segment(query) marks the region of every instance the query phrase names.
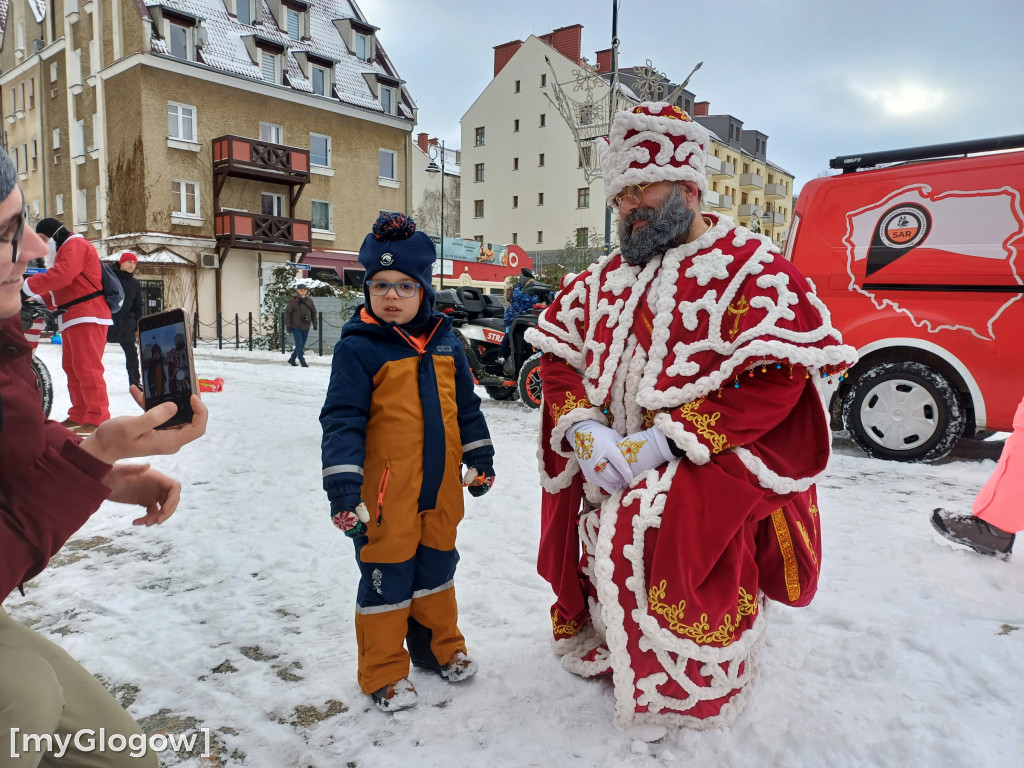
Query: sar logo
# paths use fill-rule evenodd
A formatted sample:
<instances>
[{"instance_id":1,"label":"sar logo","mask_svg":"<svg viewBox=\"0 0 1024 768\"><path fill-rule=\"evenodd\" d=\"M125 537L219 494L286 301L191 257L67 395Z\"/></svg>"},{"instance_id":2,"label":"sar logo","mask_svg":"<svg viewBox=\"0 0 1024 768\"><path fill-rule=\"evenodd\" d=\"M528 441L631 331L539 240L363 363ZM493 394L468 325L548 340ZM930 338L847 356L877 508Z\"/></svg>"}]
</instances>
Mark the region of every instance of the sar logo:
<instances>
[{"instance_id":1,"label":"sar logo","mask_svg":"<svg viewBox=\"0 0 1024 768\"><path fill-rule=\"evenodd\" d=\"M930 227L930 217L927 211L923 206L911 204L897 206L884 213L879 222L878 235L882 243L891 248L903 249L912 248L924 241L928 234Z\"/></svg>"}]
</instances>

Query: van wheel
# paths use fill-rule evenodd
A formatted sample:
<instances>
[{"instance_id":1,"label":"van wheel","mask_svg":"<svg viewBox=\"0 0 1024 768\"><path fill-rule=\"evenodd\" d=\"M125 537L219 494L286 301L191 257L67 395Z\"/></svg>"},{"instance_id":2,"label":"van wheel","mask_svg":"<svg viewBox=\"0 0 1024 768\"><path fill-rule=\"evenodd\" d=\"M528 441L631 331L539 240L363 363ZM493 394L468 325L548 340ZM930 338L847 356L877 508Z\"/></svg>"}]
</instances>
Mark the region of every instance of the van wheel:
<instances>
[{"instance_id":1,"label":"van wheel","mask_svg":"<svg viewBox=\"0 0 1024 768\"><path fill-rule=\"evenodd\" d=\"M956 390L948 379L928 366L914 362L889 362L872 367L859 376L848 389L843 405L843 420L853 441L868 455L885 459L912 462L925 462L937 460L948 454L964 432L967 413L961 408Z\"/></svg>"},{"instance_id":2,"label":"van wheel","mask_svg":"<svg viewBox=\"0 0 1024 768\"><path fill-rule=\"evenodd\" d=\"M515 400L518 394L516 387L510 386L487 386L486 391L491 398L498 401L508 401Z\"/></svg>"},{"instance_id":3,"label":"van wheel","mask_svg":"<svg viewBox=\"0 0 1024 768\"><path fill-rule=\"evenodd\" d=\"M542 400L542 389L540 371L542 353L537 353L528 358L520 370L518 378L518 388L521 401L531 408L536 409L540 407Z\"/></svg>"}]
</instances>

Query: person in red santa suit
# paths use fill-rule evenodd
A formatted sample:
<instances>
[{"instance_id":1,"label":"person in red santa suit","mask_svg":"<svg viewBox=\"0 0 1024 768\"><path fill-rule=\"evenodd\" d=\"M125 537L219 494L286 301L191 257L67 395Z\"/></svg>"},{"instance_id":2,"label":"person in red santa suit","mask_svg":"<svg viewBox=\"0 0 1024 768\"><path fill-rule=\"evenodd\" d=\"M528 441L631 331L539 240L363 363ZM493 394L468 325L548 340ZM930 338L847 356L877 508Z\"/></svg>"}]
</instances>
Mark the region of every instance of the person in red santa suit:
<instances>
[{"instance_id":1,"label":"person in red santa suit","mask_svg":"<svg viewBox=\"0 0 1024 768\"><path fill-rule=\"evenodd\" d=\"M102 359L108 328L112 323L110 310L102 293L102 276L100 260L94 247L82 235L70 233L57 219L45 218L36 224L36 232L49 249L46 273L31 276L25 280L23 291L29 298L52 309L67 308L58 318L58 326L62 339L62 365L67 375L71 406L63 425L80 434L90 434L109 417L108 402Z\"/></svg>"},{"instance_id":2,"label":"person in red santa suit","mask_svg":"<svg viewBox=\"0 0 1024 768\"><path fill-rule=\"evenodd\" d=\"M616 726L656 723L704 728L731 723L746 701L765 627L765 599L803 607L815 596L820 564L820 528L815 484L829 460L831 435L820 384L824 376L840 375L857 358L853 348L843 345L814 289L769 240L724 217L699 210L706 188L707 130L667 103L645 103L614 116L608 141L601 146L606 197L617 213L621 247L569 281L526 338L542 352L543 405L541 434L542 530L537 568L557 594L551 610L555 649L567 669L583 676L612 675Z\"/></svg>"}]
</instances>

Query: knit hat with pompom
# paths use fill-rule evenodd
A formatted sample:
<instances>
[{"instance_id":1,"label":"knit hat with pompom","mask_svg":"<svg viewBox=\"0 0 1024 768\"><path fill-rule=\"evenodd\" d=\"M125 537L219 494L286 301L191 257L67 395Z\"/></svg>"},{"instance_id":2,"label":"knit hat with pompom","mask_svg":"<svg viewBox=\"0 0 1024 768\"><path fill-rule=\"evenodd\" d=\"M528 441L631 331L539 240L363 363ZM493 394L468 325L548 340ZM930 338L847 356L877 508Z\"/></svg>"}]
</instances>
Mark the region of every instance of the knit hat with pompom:
<instances>
[{"instance_id":1,"label":"knit hat with pompom","mask_svg":"<svg viewBox=\"0 0 1024 768\"><path fill-rule=\"evenodd\" d=\"M403 273L422 285L422 302L416 318L408 326L423 326L433 313L435 294L431 285L433 264L436 260L435 245L427 235L416 230L415 221L402 213L383 213L375 222L372 232L366 236L360 248L358 260L365 269L364 292L366 299L366 309L372 313L366 282L372 279L375 274L384 270L393 270Z\"/></svg>"}]
</instances>

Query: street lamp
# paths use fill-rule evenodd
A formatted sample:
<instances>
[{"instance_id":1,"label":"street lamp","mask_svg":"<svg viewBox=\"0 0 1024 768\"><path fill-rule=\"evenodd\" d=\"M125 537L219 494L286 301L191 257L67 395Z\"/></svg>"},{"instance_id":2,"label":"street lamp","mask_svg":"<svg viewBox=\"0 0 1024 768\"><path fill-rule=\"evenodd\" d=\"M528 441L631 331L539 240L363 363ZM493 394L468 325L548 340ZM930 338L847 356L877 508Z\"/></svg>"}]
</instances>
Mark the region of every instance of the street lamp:
<instances>
[{"instance_id":1,"label":"street lamp","mask_svg":"<svg viewBox=\"0 0 1024 768\"><path fill-rule=\"evenodd\" d=\"M442 139L438 144L431 145L429 152L430 162L426 169L426 173L435 174L440 172L441 176L440 181L440 253L441 261L439 275L439 288L444 289L444 182L446 157L444 143ZM435 163L439 158L440 167Z\"/></svg>"}]
</instances>

